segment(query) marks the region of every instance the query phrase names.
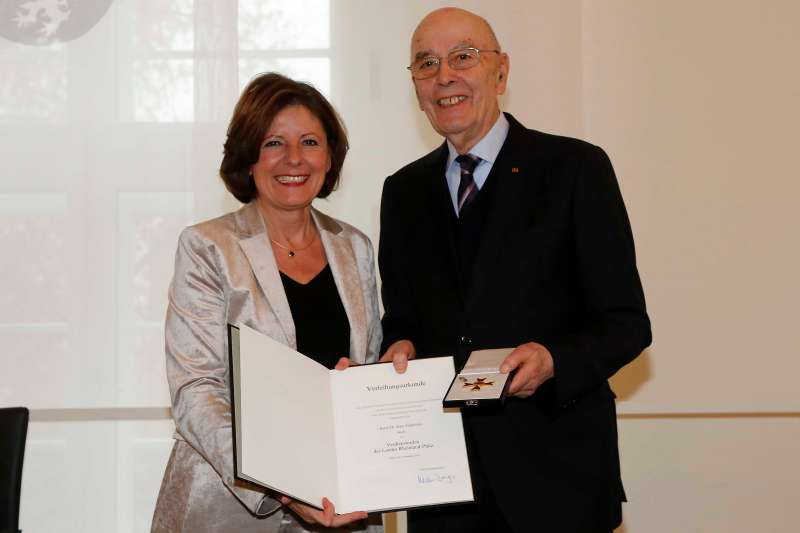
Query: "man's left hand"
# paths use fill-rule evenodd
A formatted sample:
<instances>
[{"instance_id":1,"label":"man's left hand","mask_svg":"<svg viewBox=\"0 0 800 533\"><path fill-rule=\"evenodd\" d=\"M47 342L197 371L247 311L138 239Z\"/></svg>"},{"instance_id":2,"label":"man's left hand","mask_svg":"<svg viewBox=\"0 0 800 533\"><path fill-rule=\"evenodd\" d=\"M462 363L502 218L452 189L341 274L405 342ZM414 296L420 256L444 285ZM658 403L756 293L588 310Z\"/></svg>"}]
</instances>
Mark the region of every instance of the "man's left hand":
<instances>
[{"instance_id":1,"label":"man's left hand","mask_svg":"<svg viewBox=\"0 0 800 533\"><path fill-rule=\"evenodd\" d=\"M554 373L554 365L552 355L546 347L536 342L530 342L519 346L506 357L500 367L501 373L508 373L517 370L509 387L509 395L524 398L531 396L544 381L553 377Z\"/></svg>"}]
</instances>

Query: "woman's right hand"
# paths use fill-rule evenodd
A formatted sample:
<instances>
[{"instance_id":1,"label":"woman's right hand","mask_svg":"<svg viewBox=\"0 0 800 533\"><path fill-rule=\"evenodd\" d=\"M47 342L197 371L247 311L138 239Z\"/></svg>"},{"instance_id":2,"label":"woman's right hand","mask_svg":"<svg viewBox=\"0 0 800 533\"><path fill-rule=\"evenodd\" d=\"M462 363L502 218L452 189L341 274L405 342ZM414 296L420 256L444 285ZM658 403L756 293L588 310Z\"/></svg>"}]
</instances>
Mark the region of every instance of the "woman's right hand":
<instances>
[{"instance_id":1,"label":"woman's right hand","mask_svg":"<svg viewBox=\"0 0 800 533\"><path fill-rule=\"evenodd\" d=\"M355 512L338 515L335 512L334 504L324 497L322 501L323 511L296 501L286 496L281 496L280 499L281 504L287 507L299 516L303 520L308 523L315 524L320 524L327 527L339 527L357 521L366 519L368 515L366 512Z\"/></svg>"}]
</instances>

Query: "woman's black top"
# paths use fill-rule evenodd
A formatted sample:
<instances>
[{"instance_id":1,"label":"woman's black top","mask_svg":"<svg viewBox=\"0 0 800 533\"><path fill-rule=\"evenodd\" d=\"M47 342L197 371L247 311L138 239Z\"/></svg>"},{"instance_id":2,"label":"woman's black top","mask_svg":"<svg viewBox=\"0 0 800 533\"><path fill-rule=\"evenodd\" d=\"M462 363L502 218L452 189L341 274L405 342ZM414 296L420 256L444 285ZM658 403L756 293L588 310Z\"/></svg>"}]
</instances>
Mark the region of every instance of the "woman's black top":
<instances>
[{"instance_id":1,"label":"woman's black top","mask_svg":"<svg viewBox=\"0 0 800 533\"><path fill-rule=\"evenodd\" d=\"M350 341L350 326L329 265L326 265L321 272L306 284L298 283L282 272L280 274L295 326L297 343L297 351L332 369L340 357L349 357Z\"/></svg>"}]
</instances>

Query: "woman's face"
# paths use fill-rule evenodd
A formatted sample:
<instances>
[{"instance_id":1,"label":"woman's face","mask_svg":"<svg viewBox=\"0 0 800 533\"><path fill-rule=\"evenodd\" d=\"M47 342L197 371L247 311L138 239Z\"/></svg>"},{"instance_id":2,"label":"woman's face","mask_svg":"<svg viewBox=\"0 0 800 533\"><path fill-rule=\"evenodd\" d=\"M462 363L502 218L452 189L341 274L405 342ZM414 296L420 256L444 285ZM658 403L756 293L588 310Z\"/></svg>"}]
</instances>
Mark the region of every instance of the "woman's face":
<instances>
[{"instance_id":1,"label":"woman's face","mask_svg":"<svg viewBox=\"0 0 800 533\"><path fill-rule=\"evenodd\" d=\"M282 109L275 117L268 129L261 146L259 159L251 168L258 194L258 201L265 207L285 211L307 208L323 186L326 174L331 166L331 158L324 129L318 118L302 105L291 105Z\"/></svg>"}]
</instances>

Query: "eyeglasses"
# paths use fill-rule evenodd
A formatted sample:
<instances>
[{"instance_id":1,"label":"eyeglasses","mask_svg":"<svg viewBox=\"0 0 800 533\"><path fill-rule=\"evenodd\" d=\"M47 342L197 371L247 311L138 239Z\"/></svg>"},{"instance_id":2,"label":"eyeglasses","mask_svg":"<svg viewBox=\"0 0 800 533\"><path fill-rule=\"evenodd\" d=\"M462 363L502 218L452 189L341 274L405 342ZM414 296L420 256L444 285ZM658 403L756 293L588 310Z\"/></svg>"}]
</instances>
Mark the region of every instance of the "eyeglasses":
<instances>
[{"instance_id":1,"label":"eyeglasses","mask_svg":"<svg viewBox=\"0 0 800 533\"><path fill-rule=\"evenodd\" d=\"M471 68L477 65L480 61L480 55L482 52L497 53L501 53L500 50L488 49L479 49L472 47L468 47L451 51L447 55L447 62L450 67L455 70L463 70ZM436 75L440 68L442 58L430 55L416 59L410 66L406 67L411 73L414 79L419 80L430 78Z\"/></svg>"}]
</instances>

